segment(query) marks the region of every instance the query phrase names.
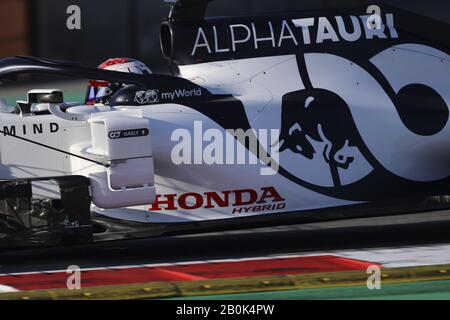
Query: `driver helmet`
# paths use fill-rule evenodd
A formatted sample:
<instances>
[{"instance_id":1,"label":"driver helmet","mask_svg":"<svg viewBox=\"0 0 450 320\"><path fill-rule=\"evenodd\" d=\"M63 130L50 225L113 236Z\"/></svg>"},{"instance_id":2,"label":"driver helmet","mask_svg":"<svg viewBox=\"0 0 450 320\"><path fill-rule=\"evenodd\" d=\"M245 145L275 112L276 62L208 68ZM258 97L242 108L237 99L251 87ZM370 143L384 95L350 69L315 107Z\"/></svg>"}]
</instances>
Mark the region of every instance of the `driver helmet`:
<instances>
[{"instance_id":1,"label":"driver helmet","mask_svg":"<svg viewBox=\"0 0 450 320\"><path fill-rule=\"evenodd\" d=\"M97 103L101 103L107 105L109 104L109 100L113 94L123 87L125 85L121 83L111 83L107 81L99 80L90 80L87 89L85 103L92 106ZM139 74L152 74L151 70L142 62L138 60L129 58L113 58L107 60L98 66L99 69L103 69L113 71L125 72Z\"/></svg>"}]
</instances>

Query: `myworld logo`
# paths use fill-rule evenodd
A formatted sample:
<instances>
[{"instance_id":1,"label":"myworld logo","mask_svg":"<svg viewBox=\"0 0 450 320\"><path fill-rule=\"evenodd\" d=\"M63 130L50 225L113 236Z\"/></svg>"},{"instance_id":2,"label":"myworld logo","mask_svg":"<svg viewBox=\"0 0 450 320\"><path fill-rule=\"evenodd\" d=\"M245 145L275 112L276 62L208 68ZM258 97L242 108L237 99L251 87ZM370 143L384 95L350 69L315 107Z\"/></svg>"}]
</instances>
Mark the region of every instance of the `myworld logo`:
<instances>
[{"instance_id":1,"label":"myworld logo","mask_svg":"<svg viewBox=\"0 0 450 320\"><path fill-rule=\"evenodd\" d=\"M260 175L274 175L278 172L279 166L279 145L278 141L280 133L280 129L250 129L246 130L240 129L231 129L223 130L215 128L209 128L203 131L203 125L202 121L194 121L194 125L192 131L184 128L179 128L173 131L171 137L171 142L178 142L172 147L171 156L172 162L177 165L184 164L231 165L235 164L256 165L260 165Z\"/></svg>"},{"instance_id":2,"label":"myworld logo","mask_svg":"<svg viewBox=\"0 0 450 320\"><path fill-rule=\"evenodd\" d=\"M178 98L182 98L199 97L203 95L202 89L198 88L190 90L184 89L178 89L174 90L171 92L165 92L161 93L161 99L168 100L173 100Z\"/></svg>"},{"instance_id":3,"label":"myworld logo","mask_svg":"<svg viewBox=\"0 0 450 320\"><path fill-rule=\"evenodd\" d=\"M161 100L170 100L183 99L203 96L203 92L201 88L196 88L192 89L175 89L172 91L165 92L161 92L155 89L136 91L134 101L140 104L148 104L157 103Z\"/></svg>"}]
</instances>

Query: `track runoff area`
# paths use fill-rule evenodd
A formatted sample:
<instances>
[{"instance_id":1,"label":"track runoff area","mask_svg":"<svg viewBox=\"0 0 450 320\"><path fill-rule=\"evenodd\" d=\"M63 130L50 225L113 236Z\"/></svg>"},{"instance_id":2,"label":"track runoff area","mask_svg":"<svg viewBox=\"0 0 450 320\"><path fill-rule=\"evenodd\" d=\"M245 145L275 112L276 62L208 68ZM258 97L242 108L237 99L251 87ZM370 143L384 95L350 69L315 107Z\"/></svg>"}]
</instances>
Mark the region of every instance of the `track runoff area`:
<instances>
[{"instance_id":1,"label":"track runoff area","mask_svg":"<svg viewBox=\"0 0 450 320\"><path fill-rule=\"evenodd\" d=\"M58 260L58 252L44 251L44 258L40 258L43 249L29 250L13 254L0 252L0 299L187 299L191 300L222 299L388 299L450 299L450 210L418 214L351 220L347 221L235 231L212 234L141 240L134 249L136 242L124 241L117 245L118 249L108 244L96 244L93 250L85 246L65 249L74 255L64 255ZM198 256L180 257L179 247L194 248L206 241L212 244L208 250L201 249ZM226 251L232 238L234 244L241 240L248 243L247 250ZM65 91L73 92L85 85L80 83L64 83ZM14 101L22 87L7 91L8 102ZM126 253L131 250L139 256L129 265ZM108 254L97 257L96 252L104 247ZM160 255L147 255L155 248L159 248ZM72 94L72 100L79 100L80 96ZM403 240L398 238L397 233L407 236Z\"/></svg>"},{"instance_id":2,"label":"track runoff area","mask_svg":"<svg viewBox=\"0 0 450 320\"><path fill-rule=\"evenodd\" d=\"M0 253L0 283L0 299L123 299L234 300L347 299L450 299L450 211L439 211L379 218L371 218L334 222L224 232L208 234L150 239L61 248L29 250L11 253ZM241 249L232 251L226 248L241 242Z\"/></svg>"}]
</instances>

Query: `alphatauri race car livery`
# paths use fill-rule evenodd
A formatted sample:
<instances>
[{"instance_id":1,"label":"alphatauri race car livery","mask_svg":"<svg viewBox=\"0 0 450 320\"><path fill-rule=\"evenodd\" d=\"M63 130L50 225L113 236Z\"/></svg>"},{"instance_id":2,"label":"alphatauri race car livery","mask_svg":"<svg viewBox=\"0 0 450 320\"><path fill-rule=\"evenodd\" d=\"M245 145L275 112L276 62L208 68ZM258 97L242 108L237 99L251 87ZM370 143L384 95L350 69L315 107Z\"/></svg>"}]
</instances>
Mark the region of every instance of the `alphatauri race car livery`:
<instances>
[{"instance_id":1,"label":"alphatauri race car livery","mask_svg":"<svg viewBox=\"0 0 450 320\"><path fill-rule=\"evenodd\" d=\"M447 24L389 6L374 6L377 13L367 14L367 8L348 8L331 11L307 11L248 17L204 18L208 0L171 0L172 10L160 29L161 51L172 67L178 65L179 75L154 74L141 62L129 58L110 59L96 69L73 63L18 56L0 60L0 79L22 74L50 74L90 80L85 104L65 101L63 91L56 89L29 90L26 101L17 101L15 108L2 107L0 131L1 174L0 247L48 245L199 232L214 230L381 215L417 208L429 199L450 194L450 55L449 28Z\"/></svg>"}]
</instances>

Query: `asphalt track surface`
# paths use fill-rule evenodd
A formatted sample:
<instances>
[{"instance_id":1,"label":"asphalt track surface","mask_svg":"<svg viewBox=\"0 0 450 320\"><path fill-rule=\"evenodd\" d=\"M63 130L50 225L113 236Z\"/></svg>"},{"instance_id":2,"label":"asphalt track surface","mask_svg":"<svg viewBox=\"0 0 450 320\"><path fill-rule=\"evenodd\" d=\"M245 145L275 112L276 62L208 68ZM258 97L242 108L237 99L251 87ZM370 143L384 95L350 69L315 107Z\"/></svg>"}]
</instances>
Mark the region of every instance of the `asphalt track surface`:
<instances>
[{"instance_id":1,"label":"asphalt track surface","mask_svg":"<svg viewBox=\"0 0 450 320\"><path fill-rule=\"evenodd\" d=\"M430 246L450 243L450 210L443 211L350 220L243 230L193 235L134 240L128 240L52 248L43 248L14 251L4 251L0 253L0 273L12 273L57 270L64 270L70 265L76 265L85 268L165 263L261 257L275 255L306 254L317 252L354 249L363 250L374 248L395 248L413 246Z\"/></svg>"}]
</instances>

